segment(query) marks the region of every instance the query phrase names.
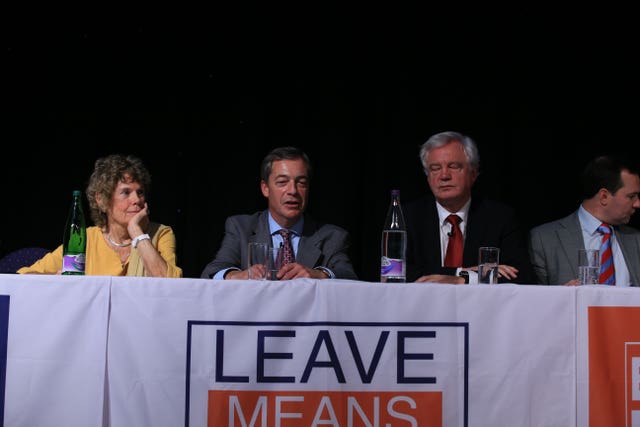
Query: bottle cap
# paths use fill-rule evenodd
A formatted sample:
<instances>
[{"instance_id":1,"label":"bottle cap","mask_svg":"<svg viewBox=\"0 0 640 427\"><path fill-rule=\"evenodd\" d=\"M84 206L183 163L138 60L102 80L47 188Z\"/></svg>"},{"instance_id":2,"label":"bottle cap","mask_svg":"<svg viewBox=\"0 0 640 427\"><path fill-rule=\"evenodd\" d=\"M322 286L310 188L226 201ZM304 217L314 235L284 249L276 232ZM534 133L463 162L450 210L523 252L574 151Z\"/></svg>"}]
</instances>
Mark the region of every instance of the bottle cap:
<instances>
[{"instance_id":1,"label":"bottle cap","mask_svg":"<svg viewBox=\"0 0 640 427\"><path fill-rule=\"evenodd\" d=\"M398 189L395 189L391 190L391 195L394 196L399 196L400 194L400 190Z\"/></svg>"},{"instance_id":2,"label":"bottle cap","mask_svg":"<svg viewBox=\"0 0 640 427\"><path fill-rule=\"evenodd\" d=\"M73 196L79 196L81 195L81 191L79 190L74 190L73 192Z\"/></svg>"}]
</instances>

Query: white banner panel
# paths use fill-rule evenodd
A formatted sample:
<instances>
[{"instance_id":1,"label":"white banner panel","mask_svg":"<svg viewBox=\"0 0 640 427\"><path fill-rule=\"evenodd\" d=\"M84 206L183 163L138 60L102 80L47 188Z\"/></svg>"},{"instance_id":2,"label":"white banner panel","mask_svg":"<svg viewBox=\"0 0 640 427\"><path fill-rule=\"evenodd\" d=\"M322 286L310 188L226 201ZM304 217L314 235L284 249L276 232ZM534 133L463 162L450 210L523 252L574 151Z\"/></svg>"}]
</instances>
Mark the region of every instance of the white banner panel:
<instances>
[{"instance_id":1,"label":"white banner panel","mask_svg":"<svg viewBox=\"0 0 640 427\"><path fill-rule=\"evenodd\" d=\"M108 360L110 421L110 426L185 426L187 339L187 324L190 319L213 316L220 306L242 304L242 300L235 301L219 290L229 287L209 280L195 279L173 279L127 278L113 278Z\"/></svg>"},{"instance_id":2,"label":"white banner panel","mask_svg":"<svg viewBox=\"0 0 640 427\"><path fill-rule=\"evenodd\" d=\"M466 286L423 284L386 284L342 281L238 282L191 279L149 279L113 278L108 364L111 426L298 426L323 424L340 425L492 426L502 425L575 426L575 290L570 288L514 285Z\"/></svg>"},{"instance_id":3,"label":"white banner panel","mask_svg":"<svg viewBox=\"0 0 640 427\"><path fill-rule=\"evenodd\" d=\"M9 326L6 348L7 352L4 406L4 426L45 427L81 427L102 426L105 383L106 348L110 279L106 277L57 276L17 275L0 275L0 298L8 302Z\"/></svg>"}]
</instances>

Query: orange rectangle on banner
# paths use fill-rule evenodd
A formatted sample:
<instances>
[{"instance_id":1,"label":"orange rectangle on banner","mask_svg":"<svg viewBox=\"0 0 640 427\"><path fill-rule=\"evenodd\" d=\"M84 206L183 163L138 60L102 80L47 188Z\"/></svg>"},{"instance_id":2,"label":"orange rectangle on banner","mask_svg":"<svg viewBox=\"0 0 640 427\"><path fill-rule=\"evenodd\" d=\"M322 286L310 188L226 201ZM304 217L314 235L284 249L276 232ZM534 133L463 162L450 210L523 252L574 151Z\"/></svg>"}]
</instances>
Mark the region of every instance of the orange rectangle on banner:
<instances>
[{"instance_id":1,"label":"orange rectangle on banner","mask_svg":"<svg viewBox=\"0 0 640 427\"><path fill-rule=\"evenodd\" d=\"M627 384L626 389L626 417L627 421L633 420L634 413L640 411L640 368L639 364L640 354L640 342L625 343L625 367ZM632 424L629 421L627 425Z\"/></svg>"},{"instance_id":2,"label":"orange rectangle on banner","mask_svg":"<svg viewBox=\"0 0 640 427\"><path fill-rule=\"evenodd\" d=\"M634 412L638 412L639 400L633 398L633 388L640 384L640 372L633 369L634 359L640 358L640 352L636 344L640 342L640 330L637 326L640 322L640 307L623 306L594 306L588 308L589 324L589 427L602 427L631 425Z\"/></svg>"},{"instance_id":3,"label":"orange rectangle on banner","mask_svg":"<svg viewBox=\"0 0 640 427\"><path fill-rule=\"evenodd\" d=\"M382 392L338 391L263 391L209 390L207 427L300 427L316 425L336 425L349 427L386 426L419 427L442 427L442 392L435 391L429 392L388 391Z\"/></svg>"}]
</instances>

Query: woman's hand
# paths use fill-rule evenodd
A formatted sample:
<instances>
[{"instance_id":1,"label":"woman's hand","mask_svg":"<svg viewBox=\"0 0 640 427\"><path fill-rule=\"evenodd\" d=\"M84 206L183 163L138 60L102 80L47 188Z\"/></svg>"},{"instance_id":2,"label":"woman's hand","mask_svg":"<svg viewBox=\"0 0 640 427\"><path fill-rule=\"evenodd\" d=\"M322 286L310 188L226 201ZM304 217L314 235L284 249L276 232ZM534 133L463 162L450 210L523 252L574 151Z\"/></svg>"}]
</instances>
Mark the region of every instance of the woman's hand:
<instances>
[{"instance_id":1,"label":"woman's hand","mask_svg":"<svg viewBox=\"0 0 640 427\"><path fill-rule=\"evenodd\" d=\"M131 219L127 225L128 232L132 239L144 233L149 223L149 209L148 204L146 201L144 207L135 215Z\"/></svg>"}]
</instances>

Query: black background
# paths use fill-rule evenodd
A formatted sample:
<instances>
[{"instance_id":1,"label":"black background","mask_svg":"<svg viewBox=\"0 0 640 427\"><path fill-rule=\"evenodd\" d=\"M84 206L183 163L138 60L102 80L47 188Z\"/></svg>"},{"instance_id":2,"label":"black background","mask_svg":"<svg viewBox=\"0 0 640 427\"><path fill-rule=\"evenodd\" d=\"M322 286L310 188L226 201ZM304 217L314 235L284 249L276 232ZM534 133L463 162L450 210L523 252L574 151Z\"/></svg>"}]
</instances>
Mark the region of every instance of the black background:
<instances>
[{"instance_id":1,"label":"black background","mask_svg":"<svg viewBox=\"0 0 640 427\"><path fill-rule=\"evenodd\" d=\"M3 113L1 177L3 186L0 255L23 246L40 246L52 249L59 245L73 189L84 190L96 157L117 152L141 156L153 175L150 203L153 220L173 226L178 241L178 262L187 277L198 277L205 264L213 258L222 238L227 215L253 212L267 206L259 190L259 162L270 149L283 145L296 145L308 152L314 166L309 211L316 219L341 225L353 234L352 258L361 280L378 281L380 232L392 187L401 189L403 203L429 191L418 157L419 145L434 133L451 129L471 135L478 143L482 162L478 189L517 208L525 228L569 214L577 207L577 176L587 160L600 153L624 151L636 161L638 97L638 25L633 11L615 6L559 10L543 6L471 7L453 2L445 8L333 7L323 4L236 8L119 10L7 11L3 14Z\"/></svg>"}]
</instances>

